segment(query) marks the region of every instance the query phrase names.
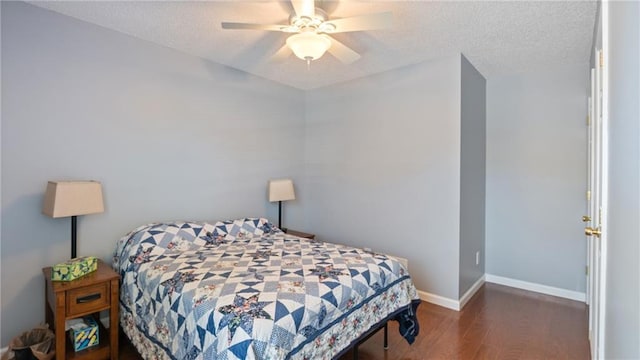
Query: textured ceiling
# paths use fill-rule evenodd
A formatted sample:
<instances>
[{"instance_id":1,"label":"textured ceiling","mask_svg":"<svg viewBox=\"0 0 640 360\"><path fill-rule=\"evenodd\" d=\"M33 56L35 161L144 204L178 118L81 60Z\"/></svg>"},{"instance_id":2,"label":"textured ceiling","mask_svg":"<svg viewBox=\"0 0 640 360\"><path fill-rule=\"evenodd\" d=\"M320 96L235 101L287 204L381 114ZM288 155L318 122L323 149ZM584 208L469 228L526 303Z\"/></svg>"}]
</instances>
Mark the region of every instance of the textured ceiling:
<instances>
[{"instance_id":1,"label":"textured ceiling","mask_svg":"<svg viewBox=\"0 0 640 360\"><path fill-rule=\"evenodd\" d=\"M221 21L267 23L286 23L293 6L287 1L221 1L197 2L125 1L103 2L93 1L31 2L32 4L203 58L302 89L312 89L456 53L463 53L485 77L541 69L552 65L586 63L589 59L597 5L595 1L506 1L498 2L476 1L316 1L316 5L327 11L331 19L388 11L394 12L392 29L337 34L333 36L362 55L361 59L349 65L344 65L328 53L307 68L306 63L292 55L285 61L277 62L269 59L284 43L287 33L247 30L221 30Z\"/></svg>"}]
</instances>

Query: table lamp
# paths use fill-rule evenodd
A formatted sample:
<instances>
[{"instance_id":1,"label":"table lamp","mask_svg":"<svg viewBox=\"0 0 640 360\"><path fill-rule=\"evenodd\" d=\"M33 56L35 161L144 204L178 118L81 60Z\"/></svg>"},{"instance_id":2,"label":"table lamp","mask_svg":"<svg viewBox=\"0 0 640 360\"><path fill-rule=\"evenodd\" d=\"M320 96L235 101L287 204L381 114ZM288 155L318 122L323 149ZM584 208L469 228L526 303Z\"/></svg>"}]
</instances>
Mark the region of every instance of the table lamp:
<instances>
[{"instance_id":1,"label":"table lamp","mask_svg":"<svg viewBox=\"0 0 640 360\"><path fill-rule=\"evenodd\" d=\"M100 213L104 211L103 199L101 183L96 181L49 181L47 185L44 202L42 210L43 214L47 215L53 218L67 217L71 216L71 259L77 258L76 250L77 216L96 213Z\"/></svg>"},{"instance_id":2,"label":"table lamp","mask_svg":"<svg viewBox=\"0 0 640 360\"><path fill-rule=\"evenodd\" d=\"M283 228L281 227L282 211L282 201L295 200L295 194L292 179L277 179L275 180L270 180L268 188L269 197L269 201L272 202L278 201L279 205L278 220L278 228Z\"/></svg>"}]
</instances>

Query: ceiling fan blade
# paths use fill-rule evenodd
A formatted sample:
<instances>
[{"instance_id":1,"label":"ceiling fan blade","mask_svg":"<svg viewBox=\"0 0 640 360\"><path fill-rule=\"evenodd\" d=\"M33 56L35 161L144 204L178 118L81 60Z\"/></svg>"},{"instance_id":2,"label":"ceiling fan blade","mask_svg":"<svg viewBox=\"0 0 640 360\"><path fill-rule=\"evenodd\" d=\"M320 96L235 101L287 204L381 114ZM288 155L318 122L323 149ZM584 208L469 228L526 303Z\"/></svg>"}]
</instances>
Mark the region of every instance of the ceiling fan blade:
<instances>
[{"instance_id":1,"label":"ceiling fan blade","mask_svg":"<svg viewBox=\"0 0 640 360\"><path fill-rule=\"evenodd\" d=\"M279 31L284 31L287 27L287 25L269 24L260 24L244 23L226 22L222 22L221 25L223 29L231 29L252 30L256 30Z\"/></svg>"},{"instance_id":2,"label":"ceiling fan blade","mask_svg":"<svg viewBox=\"0 0 640 360\"><path fill-rule=\"evenodd\" d=\"M315 14L315 0L291 0L292 5L297 16L301 17L302 16L313 17Z\"/></svg>"},{"instance_id":3,"label":"ceiling fan blade","mask_svg":"<svg viewBox=\"0 0 640 360\"><path fill-rule=\"evenodd\" d=\"M326 24L332 24L335 26L335 30L328 30L327 33L336 33L379 29L390 28L392 25L393 17L391 12L385 12L383 13L371 14L346 18L327 21Z\"/></svg>"},{"instance_id":4,"label":"ceiling fan blade","mask_svg":"<svg viewBox=\"0 0 640 360\"><path fill-rule=\"evenodd\" d=\"M330 53L343 63L346 64L350 64L358 60L361 56L353 50L348 47L342 43L336 40L331 37L326 35L321 35L327 38L331 41L331 45L327 51Z\"/></svg>"},{"instance_id":5,"label":"ceiling fan blade","mask_svg":"<svg viewBox=\"0 0 640 360\"><path fill-rule=\"evenodd\" d=\"M286 44L280 48L276 53L271 56L270 60L276 62L281 62L287 59L292 53L292 52L289 47Z\"/></svg>"}]
</instances>

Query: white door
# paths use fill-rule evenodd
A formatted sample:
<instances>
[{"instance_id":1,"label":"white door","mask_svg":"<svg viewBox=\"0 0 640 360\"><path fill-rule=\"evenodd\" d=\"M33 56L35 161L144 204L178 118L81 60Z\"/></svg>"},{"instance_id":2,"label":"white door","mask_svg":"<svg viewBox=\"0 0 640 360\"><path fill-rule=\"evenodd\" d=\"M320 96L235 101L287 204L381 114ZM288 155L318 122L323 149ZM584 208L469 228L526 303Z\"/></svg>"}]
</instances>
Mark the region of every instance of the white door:
<instances>
[{"instance_id":1,"label":"white door","mask_svg":"<svg viewBox=\"0 0 640 360\"><path fill-rule=\"evenodd\" d=\"M608 128L607 113L607 95L605 59L603 50L599 49L596 52L596 68L591 71L591 95L589 103L588 152L588 180L587 205L588 215L584 218L585 224L585 232L587 236L589 275L587 288L589 309L589 334L592 358L597 359L603 358L604 312L605 300L604 296L606 263L606 219L608 158L607 147Z\"/></svg>"}]
</instances>

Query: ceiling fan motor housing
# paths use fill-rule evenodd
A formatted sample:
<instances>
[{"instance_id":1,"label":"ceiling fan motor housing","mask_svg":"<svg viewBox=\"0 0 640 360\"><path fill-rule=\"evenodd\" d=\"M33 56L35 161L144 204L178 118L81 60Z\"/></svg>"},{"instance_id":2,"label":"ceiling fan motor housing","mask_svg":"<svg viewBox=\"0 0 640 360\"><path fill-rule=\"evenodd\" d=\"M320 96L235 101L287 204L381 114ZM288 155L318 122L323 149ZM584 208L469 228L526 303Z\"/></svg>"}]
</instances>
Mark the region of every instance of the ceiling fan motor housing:
<instances>
[{"instance_id":1,"label":"ceiling fan motor housing","mask_svg":"<svg viewBox=\"0 0 640 360\"><path fill-rule=\"evenodd\" d=\"M305 31L313 31L317 33L324 33L331 32L337 28L333 24L326 22L328 18L326 12L316 7L315 12L312 16L304 15L300 16L294 13L290 14L289 21L290 25L283 30L287 32L295 32L297 33Z\"/></svg>"}]
</instances>

